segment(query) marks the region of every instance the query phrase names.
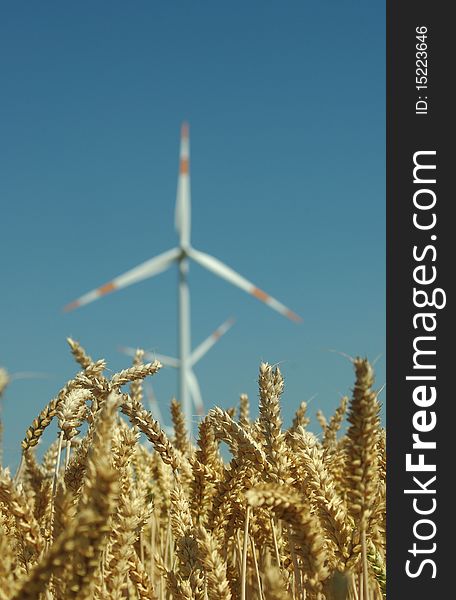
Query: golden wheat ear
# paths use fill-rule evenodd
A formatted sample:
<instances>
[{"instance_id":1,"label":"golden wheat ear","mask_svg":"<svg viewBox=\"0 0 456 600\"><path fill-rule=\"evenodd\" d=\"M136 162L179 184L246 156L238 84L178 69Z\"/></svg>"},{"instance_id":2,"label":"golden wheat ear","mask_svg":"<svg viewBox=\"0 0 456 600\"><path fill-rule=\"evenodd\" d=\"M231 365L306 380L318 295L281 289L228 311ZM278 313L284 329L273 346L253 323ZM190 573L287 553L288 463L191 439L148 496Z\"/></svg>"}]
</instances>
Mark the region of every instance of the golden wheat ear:
<instances>
[{"instance_id":1,"label":"golden wheat ear","mask_svg":"<svg viewBox=\"0 0 456 600\"><path fill-rule=\"evenodd\" d=\"M78 342L67 340L80 369L30 425L22 445L22 464L15 479L5 468L0 471L0 599L95 600L102 598L121 600L127 596L141 600L293 600L383 600L386 592L385 509L386 483L386 438L379 420L379 406L372 367L366 359L354 358L355 384L350 401L344 396L330 419L320 418L324 435L310 432L305 402L299 406L289 429L283 426L280 402L285 381L279 369L267 363L260 364L258 418L253 421L247 396L240 396L239 411L214 408L199 422L196 444L189 437L179 402L171 402L174 435L171 439L142 404L143 379L159 372L158 362L144 363L144 352L136 350L132 365L107 377L105 360L93 361ZM51 436L53 419L57 426L57 438ZM39 443L48 446L43 453L35 450Z\"/></svg>"}]
</instances>

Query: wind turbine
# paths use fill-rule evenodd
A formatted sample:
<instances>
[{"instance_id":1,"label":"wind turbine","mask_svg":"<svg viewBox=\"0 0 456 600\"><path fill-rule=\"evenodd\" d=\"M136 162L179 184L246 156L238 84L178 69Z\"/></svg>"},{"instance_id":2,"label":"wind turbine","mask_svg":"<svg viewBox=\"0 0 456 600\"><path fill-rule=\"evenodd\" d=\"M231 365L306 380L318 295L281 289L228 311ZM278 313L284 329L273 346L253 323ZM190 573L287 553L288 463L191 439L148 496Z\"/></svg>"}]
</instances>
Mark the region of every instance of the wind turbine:
<instances>
[{"instance_id":1,"label":"wind turbine","mask_svg":"<svg viewBox=\"0 0 456 600\"><path fill-rule=\"evenodd\" d=\"M192 368L224 334L231 328L234 323L234 319L230 318L223 323L208 337L191 352L189 359L189 366L187 372L187 382L190 394L197 412L198 416L204 416L204 407L200 387L196 376ZM180 368L180 359L149 351L145 351L143 356L148 360L158 360L165 366L176 368ZM136 349L131 347L121 347L120 350L130 356L134 357L136 353Z\"/></svg>"},{"instance_id":2,"label":"wind turbine","mask_svg":"<svg viewBox=\"0 0 456 600\"><path fill-rule=\"evenodd\" d=\"M66 312L89 303L107 294L156 275L168 269L172 264L177 263L178 269L178 317L179 328L178 332L179 354L179 399L182 404L188 430L192 432L191 417L190 389L192 377L191 372L190 305L188 282L189 258L209 271L250 294L293 321L301 321L300 317L284 305L216 258L193 248L190 243L191 223L190 178L189 160L190 156L189 128L187 123L183 123L181 130L180 161L175 214L175 226L179 236L179 245L145 262L82 296L65 307Z\"/></svg>"}]
</instances>

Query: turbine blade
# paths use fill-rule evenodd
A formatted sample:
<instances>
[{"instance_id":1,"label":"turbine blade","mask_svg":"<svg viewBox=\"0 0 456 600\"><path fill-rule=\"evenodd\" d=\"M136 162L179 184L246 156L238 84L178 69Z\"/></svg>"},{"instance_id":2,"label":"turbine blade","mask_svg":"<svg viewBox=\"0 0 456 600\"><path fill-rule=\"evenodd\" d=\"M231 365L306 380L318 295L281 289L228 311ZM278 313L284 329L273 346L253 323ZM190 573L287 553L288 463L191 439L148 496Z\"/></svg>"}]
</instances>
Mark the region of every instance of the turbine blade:
<instances>
[{"instance_id":1,"label":"turbine blade","mask_svg":"<svg viewBox=\"0 0 456 600\"><path fill-rule=\"evenodd\" d=\"M167 269L180 255L180 249L175 248L146 261L138 266L117 277L100 287L89 292L67 305L64 309L67 312L89 303L107 294L153 276Z\"/></svg>"},{"instance_id":2,"label":"turbine blade","mask_svg":"<svg viewBox=\"0 0 456 600\"><path fill-rule=\"evenodd\" d=\"M152 354L150 355L155 357L154 359L159 361L164 365L169 367L178 368L180 364L180 363L179 359L158 353L149 353Z\"/></svg>"},{"instance_id":3,"label":"turbine blade","mask_svg":"<svg viewBox=\"0 0 456 600\"><path fill-rule=\"evenodd\" d=\"M198 416L204 416L204 407L200 389L198 381L194 372L190 367L187 372L187 380L191 397L192 397L195 407Z\"/></svg>"},{"instance_id":4,"label":"turbine blade","mask_svg":"<svg viewBox=\"0 0 456 600\"><path fill-rule=\"evenodd\" d=\"M231 328L235 321L234 318L230 318L221 325L207 338L203 342L197 346L193 352L191 353L189 361L191 366L195 365L208 351L220 338L223 335Z\"/></svg>"},{"instance_id":5,"label":"turbine blade","mask_svg":"<svg viewBox=\"0 0 456 600\"><path fill-rule=\"evenodd\" d=\"M156 360L160 361L164 366L178 368L180 364L179 359L158 353L150 351L144 351L144 358L151 361ZM129 356L134 357L136 353L136 348L120 346L118 349L123 353Z\"/></svg>"},{"instance_id":6,"label":"turbine blade","mask_svg":"<svg viewBox=\"0 0 456 600\"><path fill-rule=\"evenodd\" d=\"M175 215L175 226L180 238L180 243L182 247L187 247L190 242L191 212L190 179L190 166L189 162L190 154L189 128L187 123L183 123L181 130L180 155L180 160L177 193Z\"/></svg>"},{"instance_id":7,"label":"turbine blade","mask_svg":"<svg viewBox=\"0 0 456 600\"><path fill-rule=\"evenodd\" d=\"M280 302L259 288L219 260L212 256L197 250L190 248L187 255L205 268L234 285L245 291L263 302L283 315L292 320L298 322L303 319Z\"/></svg>"}]
</instances>

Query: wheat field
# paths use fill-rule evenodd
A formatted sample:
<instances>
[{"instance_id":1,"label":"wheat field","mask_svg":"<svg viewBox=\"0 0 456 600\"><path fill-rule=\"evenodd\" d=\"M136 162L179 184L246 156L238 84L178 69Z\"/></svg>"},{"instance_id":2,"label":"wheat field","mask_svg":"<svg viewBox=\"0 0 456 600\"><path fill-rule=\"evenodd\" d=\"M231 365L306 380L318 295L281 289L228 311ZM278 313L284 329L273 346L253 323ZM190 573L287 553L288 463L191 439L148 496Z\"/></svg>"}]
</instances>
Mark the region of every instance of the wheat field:
<instances>
[{"instance_id":1,"label":"wheat field","mask_svg":"<svg viewBox=\"0 0 456 600\"><path fill-rule=\"evenodd\" d=\"M283 428L280 403L284 380L279 369L263 362L259 370L259 417L251 420L247 395L241 395L238 406L227 411L214 407L199 423L197 441L190 440L179 402L170 402L174 433L170 439L143 404L142 380L159 372L160 362L143 364L143 352L139 349L131 367L107 377L105 360L92 360L78 342L67 340L80 370L43 409L24 434L20 467L14 476L6 469L0 470L0 600L56 599L225 600L378 600L386 596L385 549L385 431L380 427L379 406L372 367L366 359L353 359L355 378L351 400L345 396L329 421L319 412L320 433L310 433L305 402L298 407L291 427ZM36 448L53 419L59 424L57 437L37 460ZM8 379L3 371L0 386L5 389Z\"/></svg>"}]
</instances>

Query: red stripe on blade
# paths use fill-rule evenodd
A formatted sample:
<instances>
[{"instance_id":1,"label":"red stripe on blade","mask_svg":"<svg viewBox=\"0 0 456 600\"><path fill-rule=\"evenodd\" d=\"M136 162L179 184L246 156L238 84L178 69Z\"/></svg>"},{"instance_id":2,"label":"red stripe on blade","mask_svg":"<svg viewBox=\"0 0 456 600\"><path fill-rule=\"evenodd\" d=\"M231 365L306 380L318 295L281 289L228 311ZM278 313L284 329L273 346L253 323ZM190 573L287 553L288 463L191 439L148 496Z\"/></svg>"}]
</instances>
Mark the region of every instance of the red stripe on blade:
<instances>
[{"instance_id":1,"label":"red stripe on blade","mask_svg":"<svg viewBox=\"0 0 456 600\"><path fill-rule=\"evenodd\" d=\"M115 290L116 288L115 284L112 282L110 282L102 286L98 289L98 293L101 295L105 295Z\"/></svg>"},{"instance_id":2,"label":"red stripe on blade","mask_svg":"<svg viewBox=\"0 0 456 600\"><path fill-rule=\"evenodd\" d=\"M73 301L64 307L64 312L69 312L79 307L80 305L79 301Z\"/></svg>"},{"instance_id":3,"label":"red stripe on blade","mask_svg":"<svg viewBox=\"0 0 456 600\"><path fill-rule=\"evenodd\" d=\"M287 310L286 313L285 313L288 318L296 322L302 322L302 318L291 310Z\"/></svg>"},{"instance_id":4,"label":"red stripe on blade","mask_svg":"<svg viewBox=\"0 0 456 600\"><path fill-rule=\"evenodd\" d=\"M260 300L261 300L265 302L270 298L269 295L262 290L258 288L254 288L251 294Z\"/></svg>"},{"instance_id":5,"label":"red stripe on blade","mask_svg":"<svg viewBox=\"0 0 456 600\"><path fill-rule=\"evenodd\" d=\"M189 172L189 160L186 158L182 158L180 162L180 174L188 174Z\"/></svg>"}]
</instances>

